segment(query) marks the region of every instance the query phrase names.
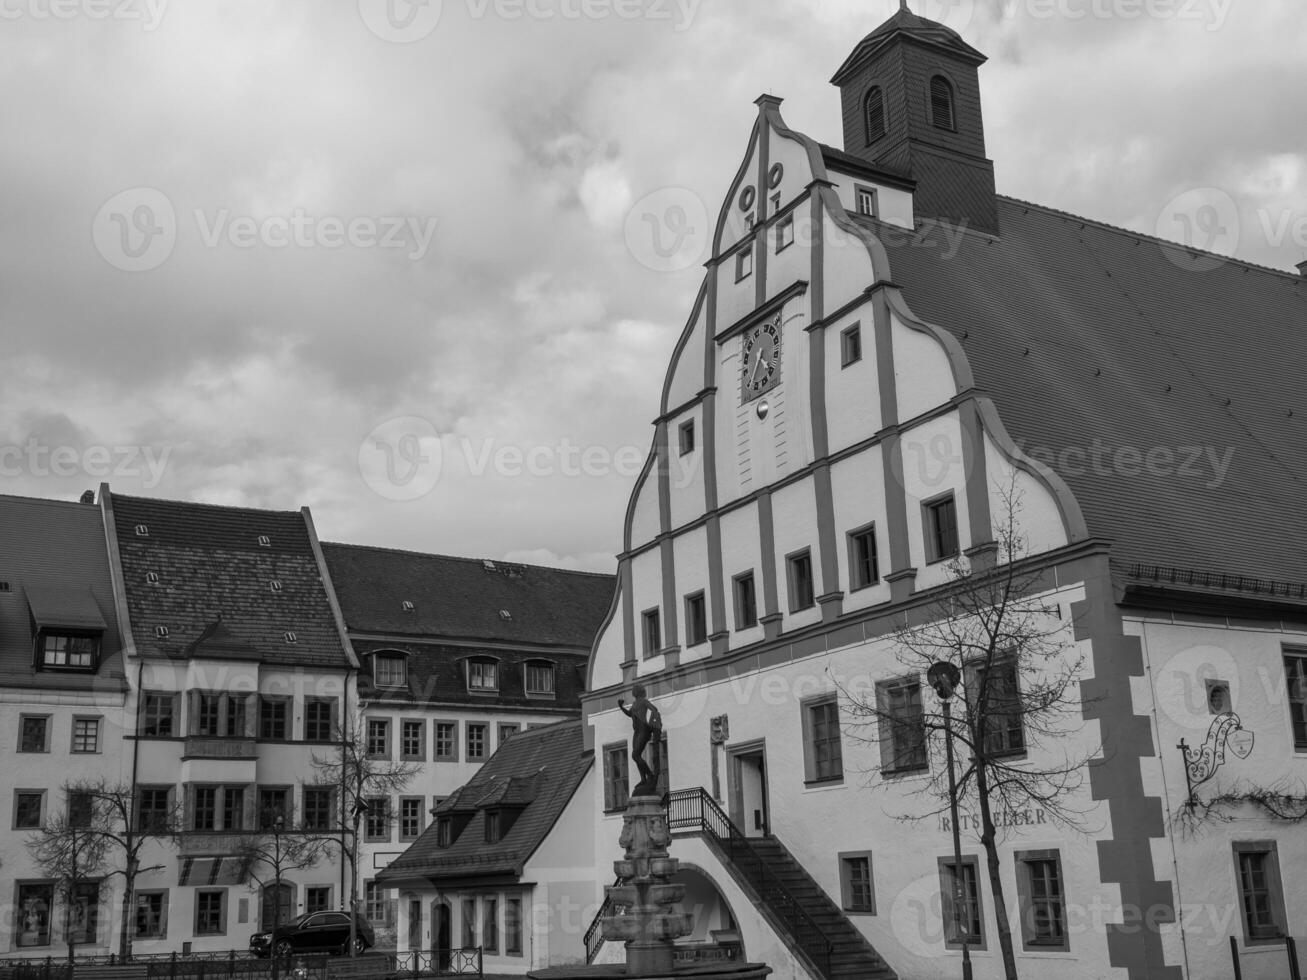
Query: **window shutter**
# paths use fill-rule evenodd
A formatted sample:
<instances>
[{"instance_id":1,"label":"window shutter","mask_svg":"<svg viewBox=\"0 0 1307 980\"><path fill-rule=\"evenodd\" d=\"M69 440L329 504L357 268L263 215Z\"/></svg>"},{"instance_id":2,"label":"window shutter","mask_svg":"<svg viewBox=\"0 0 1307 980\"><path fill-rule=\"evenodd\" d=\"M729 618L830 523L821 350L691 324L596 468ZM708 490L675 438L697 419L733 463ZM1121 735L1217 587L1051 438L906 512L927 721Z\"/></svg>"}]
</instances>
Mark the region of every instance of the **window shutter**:
<instances>
[{"instance_id":1,"label":"window shutter","mask_svg":"<svg viewBox=\"0 0 1307 980\"><path fill-rule=\"evenodd\" d=\"M884 110L883 91L878 85L868 91L864 104L865 119L867 134L867 143L871 144L884 135L886 131L884 116Z\"/></svg>"}]
</instances>

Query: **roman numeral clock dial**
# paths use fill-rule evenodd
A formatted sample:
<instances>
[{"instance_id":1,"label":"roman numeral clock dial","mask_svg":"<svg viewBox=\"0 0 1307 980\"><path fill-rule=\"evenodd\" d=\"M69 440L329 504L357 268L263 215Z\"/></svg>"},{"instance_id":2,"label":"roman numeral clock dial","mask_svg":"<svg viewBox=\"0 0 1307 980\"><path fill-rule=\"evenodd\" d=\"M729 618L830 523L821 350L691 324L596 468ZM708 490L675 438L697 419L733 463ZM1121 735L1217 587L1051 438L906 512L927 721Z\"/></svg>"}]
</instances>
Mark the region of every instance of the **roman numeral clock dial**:
<instances>
[{"instance_id":1,"label":"roman numeral clock dial","mask_svg":"<svg viewBox=\"0 0 1307 980\"><path fill-rule=\"evenodd\" d=\"M780 319L778 315L774 320L747 329L744 335L742 365L742 403L751 401L777 384L780 376L781 350Z\"/></svg>"}]
</instances>

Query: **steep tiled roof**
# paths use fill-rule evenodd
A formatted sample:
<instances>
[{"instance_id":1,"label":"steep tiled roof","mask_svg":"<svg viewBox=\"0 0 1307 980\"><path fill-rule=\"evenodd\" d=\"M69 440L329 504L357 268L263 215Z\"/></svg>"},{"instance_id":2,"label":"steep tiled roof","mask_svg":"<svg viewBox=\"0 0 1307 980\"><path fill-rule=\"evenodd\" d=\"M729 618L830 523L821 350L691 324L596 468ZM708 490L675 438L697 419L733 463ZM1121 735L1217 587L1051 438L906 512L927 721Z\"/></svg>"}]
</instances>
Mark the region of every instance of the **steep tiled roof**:
<instances>
[{"instance_id":1,"label":"steep tiled roof","mask_svg":"<svg viewBox=\"0 0 1307 980\"><path fill-rule=\"evenodd\" d=\"M113 495L111 499L133 635L138 652L183 658L197 641L254 650L265 663L343 668L349 662L317 564L305 516L298 512L277 512ZM165 639L155 635L159 625L169 630ZM294 634L295 642L287 642L286 633ZM146 578L157 574L157 585Z\"/></svg>"},{"instance_id":2,"label":"steep tiled roof","mask_svg":"<svg viewBox=\"0 0 1307 980\"><path fill-rule=\"evenodd\" d=\"M613 598L615 576L344 544L324 543L324 552L349 631L356 632L567 647L588 651ZM404 601L412 603L412 612L403 608Z\"/></svg>"},{"instance_id":3,"label":"steep tiled roof","mask_svg":"<svg viewBox=\"0 0 1307 980\"><path fill-rule=\"evenodd\" d=\"M105 532L99 506L63 501L0 496L0 607L0 685L69 688L103 687L106 680L114 691L123 686L122 643L116 616ZM33 670L34 638L32 627L33 613L50 617L50 623L68 627L103 628L98 674L90 675Z\"/></svg>"},{"instance_id":4,"label":"steep tiled roof","mask_svg":"<svg viewBox=\"0 0 1307 980\"><path fill-rule=\"evenodd\" d=\"M1307 579L1307 444L1307 279L1203 254L1020 201L999 198L1001 238L970 233L951 243L938 231L917 239L872 222L886 244L892 277L916 315L950 331L962 342L979 387L991 395L1011 435L1026 452L1062 475L1080 503L1091 535L1115 538L1114 561L1217 571L1290 582Z\"/></svg>"},{"instance_id":5,"label":"steep tiled roof","mask_svg":"<svg viewBox=\"0 0 1307 980\"><path fill-rule=\"evenodd\" d=\"M404 854L379 875L380 882L393 882L416 878L434 881L474 875L481 877L496 875L521 876L524 866L562 814L592 762L592 755L583 750L582 722L571 720L527 731L505 742L466 785L437 812L475 810L470 820L449 847L437 847L438 826L436 820ZM525 806L509 831L496 844L485 843L485 807Z\"/></svg>"}]
</instances>

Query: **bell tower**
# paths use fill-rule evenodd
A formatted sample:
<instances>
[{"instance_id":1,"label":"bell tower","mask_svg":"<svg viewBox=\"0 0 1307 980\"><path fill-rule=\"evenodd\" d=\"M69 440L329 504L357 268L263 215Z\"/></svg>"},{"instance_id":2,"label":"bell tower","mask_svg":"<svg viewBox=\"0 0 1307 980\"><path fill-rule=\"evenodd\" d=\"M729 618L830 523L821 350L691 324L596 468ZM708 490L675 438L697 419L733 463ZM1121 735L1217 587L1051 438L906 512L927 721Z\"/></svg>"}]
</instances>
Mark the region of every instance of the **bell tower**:
<instances>
[{"instance_id":1,"label":"bell tower","mask_svg":"<svg viewBox=\"0 0 1307 980\"><path fill-rule=\"evenodd\" d=\"M999 234L992 160L986 158L978 70L987 59L950 28L912 13L903 0L899 11L860 41L831 80L841 91L845 151L877 165L899 171L917 182L913 208L918 218L946 220L992 234Z\"/></svg>"}]
</instances>

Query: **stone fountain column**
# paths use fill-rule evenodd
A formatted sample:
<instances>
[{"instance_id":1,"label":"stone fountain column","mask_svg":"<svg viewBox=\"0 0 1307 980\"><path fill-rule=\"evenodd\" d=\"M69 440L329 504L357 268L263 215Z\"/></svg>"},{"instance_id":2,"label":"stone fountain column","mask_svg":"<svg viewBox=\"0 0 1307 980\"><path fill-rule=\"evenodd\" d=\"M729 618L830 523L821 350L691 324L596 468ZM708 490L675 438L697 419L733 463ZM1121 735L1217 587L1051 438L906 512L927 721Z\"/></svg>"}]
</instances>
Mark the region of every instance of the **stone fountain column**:
<instances>
[{"instance_id":1,"label":"stone fountain column","mask_svg":"<svg viewBox=\"0 0 1307 980\"><path fill-rule=\"evenodd\" d=\"M678 860L667 856L671 835L659 796L634 796L629 799L619 842L625 850L625 858L614 862L615 873L626 883L606 888L613 905L629 907L629 913L606 916L602 923L603 936L606 941L625 940L627 977L665 977L673 973L673 948L675 940L693 932L692 915L678 911L677 907L684 897L684 886L667 882L678 869Z\"/></svg>"}]
</instances>

